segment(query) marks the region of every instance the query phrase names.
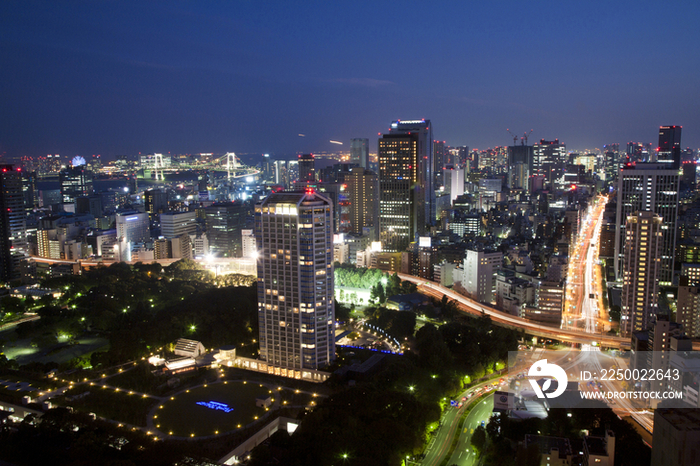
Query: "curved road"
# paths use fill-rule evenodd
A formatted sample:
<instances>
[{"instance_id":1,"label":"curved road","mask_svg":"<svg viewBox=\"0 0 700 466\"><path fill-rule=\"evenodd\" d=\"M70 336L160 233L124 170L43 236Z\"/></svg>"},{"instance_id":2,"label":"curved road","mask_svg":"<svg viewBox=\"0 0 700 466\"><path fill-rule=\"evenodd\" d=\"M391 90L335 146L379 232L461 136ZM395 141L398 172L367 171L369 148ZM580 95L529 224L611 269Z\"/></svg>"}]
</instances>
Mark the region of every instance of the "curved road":
<instances>
[{"instance_id":1,"label":"curved road","mask_svg":"<svg viewBox=\"0 0 700 466\"><path fill-rule=\"evenodd\" d=\"M531 335L566 342L592 345L595 341L599 345L612 348L629 348L630 344L629 338L620 337L603 334L593 334L581 331L551 327L539 324L499 311L487 304L480 303L438 284L419 277L399 273L398 276L402 279L416 284L420 292L438 299L444 295L457 302L461 311L476 316L488 315L494 323L511 328L520 329Z\"/></svg>"}]
</instances>

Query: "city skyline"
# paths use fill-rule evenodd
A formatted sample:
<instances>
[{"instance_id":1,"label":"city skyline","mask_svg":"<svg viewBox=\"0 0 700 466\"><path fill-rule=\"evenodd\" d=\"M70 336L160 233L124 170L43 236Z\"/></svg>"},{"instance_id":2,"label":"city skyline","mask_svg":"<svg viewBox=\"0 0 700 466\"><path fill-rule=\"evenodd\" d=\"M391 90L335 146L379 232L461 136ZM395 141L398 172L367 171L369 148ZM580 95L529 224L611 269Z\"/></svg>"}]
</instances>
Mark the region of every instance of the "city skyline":
<instances>
[{"instance_id":1,"label":"city skyline","mask_svg":"<svg viewBox=\"0 0 700 466\"><path fill-rule=\"evenodd\" d=\"M223 152L292 154L350 149L350 138L369 138L370 152L376 152L378 136L397 118L426 118L436 123L434 137L451 145L482 149L511 143L506 127L518 135L533 129L530 141L559 139L572 151L631 141L654 142L656 127L673 124L685 126L683 147L700 148L700 123L693 77L700 71L700 60L685 47L700 40L693 22L700 6L688 3L675 10L652 2L573 5L536 4L524 9L512 1L499 6L454 4L415 12L415 8L389 9L377 4L303 5L274 4L105 4L26 2L3 4L1 51L7 71L0 80L7 96L0 117L0 154L12 157L59 153L64 156L100 154L108 158L119 154Z\"/></svg>"}]
</instances>

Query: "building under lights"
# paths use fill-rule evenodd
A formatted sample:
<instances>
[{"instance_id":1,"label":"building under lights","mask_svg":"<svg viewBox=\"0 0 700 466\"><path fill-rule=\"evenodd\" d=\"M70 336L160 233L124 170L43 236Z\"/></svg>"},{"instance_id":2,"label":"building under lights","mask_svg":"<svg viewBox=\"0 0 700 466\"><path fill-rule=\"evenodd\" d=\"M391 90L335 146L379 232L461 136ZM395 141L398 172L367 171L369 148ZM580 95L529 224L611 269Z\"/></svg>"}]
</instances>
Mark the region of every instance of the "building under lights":
<instances>
[{"instance_id":1,"label":"building under lights","mask_svg":"<svg viewBox=\"0 0 700 466\"><path fill-rule=\"evenodd\" d=\"M268 372L285 376L304 379L314 379L317 370L329 365L335 358L333 253L332 232L333 207L331 200L309 188L303 191L272 193L255 208L255 234L258 247L257 273L258 277L258 312L260 335L260 359L268 364Z\"/></svg>"},{"instance_id":2,"label":"building under lights","mask_svg":"<svg viewBox=\"0 0 700 466\"><path fill-rule=\"evenodd\" d=\"M629 216L626 222L626 239L624 251L624 267L622 295L621 333L627 335L633 332L645 331L655 318L658 308L658 286L662 268L663 232L663 222L661 217L651 211L642 211Z\"/></svg>"},{"instance_id":3,"label":"building under lights","mask_svg":"<svg viewBox=\"0 0 700 466\"><path fill-rule=\"evenodd\" d=\"M93 175L91 171L87 170L83 164L78 166L69 167L59 172L59 179L62 202L67 203L74 203L76 198L93 194Z\"/></svg>"},{"instance_id":4,"label":"building under lights","mask_svg":"<svg viewBox=\"0 0 700 466\"><path fill-rule=\"evenodd\" d=\"M411 242L416 241L418 236L426 236L427 225L433 223L435 216L435 194L433 188L434 166L433 168L432 128L429 120L415 120L403 121L399 120L392 123L389 134L384 134L378 143L379 181L380 190L379 199L380 238L384 252L403 252Z\"/></svg>"},{"instance_id":5,"label":"building under lights","mask_svg":"<svg viewBox=\"0 0 700 466\"><path fill-rule=\"evenodd\" d=\"M306 183L313 183L316 181L315 170L315 162L313 154L299 154L298 157L298 166L299 172L298 181Z\"/></svg>"},{"instance_id":6,"label":"building under lights","mask_svg":"<svg viewBox=\"0 0 700 466\"><path fill-rule=\"evenodd\" d=\"M27 248L26 233L26 225L21 174L20 170L12 165L0 165L0 281L8 281L20 278L20 261L25 256Z\"/></svg>"}]
</instances>

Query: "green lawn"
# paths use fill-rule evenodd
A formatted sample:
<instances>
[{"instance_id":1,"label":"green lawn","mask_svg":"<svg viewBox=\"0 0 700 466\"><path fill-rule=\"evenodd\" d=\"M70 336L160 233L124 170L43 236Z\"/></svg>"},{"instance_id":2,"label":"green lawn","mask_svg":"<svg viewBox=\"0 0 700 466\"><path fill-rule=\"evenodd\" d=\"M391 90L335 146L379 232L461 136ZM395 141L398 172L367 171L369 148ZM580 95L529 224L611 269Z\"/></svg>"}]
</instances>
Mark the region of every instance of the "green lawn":
<instances>
[{"instance_id":1,"label":"green lawn","mask_svg":"<svg viewBox=\"0 0 700 466\"><path fill-rule=\"evenodd\" d=\"M201 386L176 395L169 400L161 404L162 408L156 410L153 421L154 425L164 434L183 437L195 437L222 434L245 426L256 421L255 417L261 418L265 413L265 409L255 407L255 397L269 393L269 389L256 383L235 382L230 381ZM207 403L211 402L220 403L233 410L229 412L196 404L200 402ZM272 397L278 396L274 389Z\"/></svg>"}]
</instances>

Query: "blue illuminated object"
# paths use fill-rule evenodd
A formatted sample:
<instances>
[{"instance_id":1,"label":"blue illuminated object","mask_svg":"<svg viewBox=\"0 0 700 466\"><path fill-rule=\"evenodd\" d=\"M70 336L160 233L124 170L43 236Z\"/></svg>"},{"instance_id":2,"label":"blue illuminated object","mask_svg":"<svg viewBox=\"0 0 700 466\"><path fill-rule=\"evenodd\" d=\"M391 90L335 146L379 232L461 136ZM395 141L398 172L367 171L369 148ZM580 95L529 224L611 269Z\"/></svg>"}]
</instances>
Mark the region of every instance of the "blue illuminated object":
<instances>
[{"instance_id":1,"label":"blue illuminated object","mask_svg":"<svg viewBox=\"0 0 700 466\"><path fill-rule=\"evenodd\" d=\"M199 405L215 410L220 410L225 412L228 413L234 410L235 409L226 404L213 401L205 402L201 401L195 404Z\"/></svg>"}]
</instances>

